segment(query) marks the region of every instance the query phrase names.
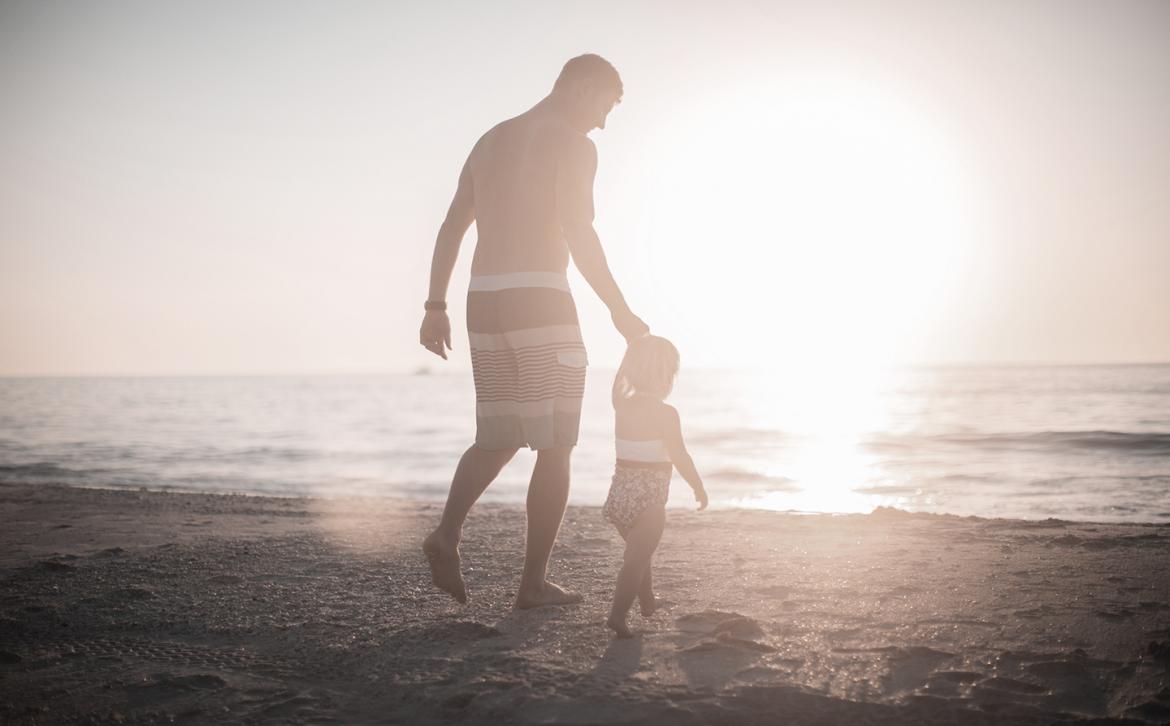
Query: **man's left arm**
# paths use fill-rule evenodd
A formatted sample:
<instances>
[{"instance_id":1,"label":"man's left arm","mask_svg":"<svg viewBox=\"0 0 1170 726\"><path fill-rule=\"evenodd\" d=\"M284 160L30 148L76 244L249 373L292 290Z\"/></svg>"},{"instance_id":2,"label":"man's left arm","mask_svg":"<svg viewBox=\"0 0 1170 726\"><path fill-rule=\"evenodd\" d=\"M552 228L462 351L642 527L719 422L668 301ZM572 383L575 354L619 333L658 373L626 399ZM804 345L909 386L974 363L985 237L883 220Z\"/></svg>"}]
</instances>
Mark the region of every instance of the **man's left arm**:
<instances>
[{"instance_id":1,"label":"man's left arm","mask_svg":"<svg viewBox=\"0 0 1170 726\"><path fill-rule=\"evenodd\" d=\"M630 310L610 270L599 238L593 226L594 210L592 189L597 166L596 149L587 137L572 138L560 163L557 174L557 200L558 214L564 235L575 264L582 275L610 311L615 327L629 341L648 332L648 326Z\"/></svg>"}]
</instances>

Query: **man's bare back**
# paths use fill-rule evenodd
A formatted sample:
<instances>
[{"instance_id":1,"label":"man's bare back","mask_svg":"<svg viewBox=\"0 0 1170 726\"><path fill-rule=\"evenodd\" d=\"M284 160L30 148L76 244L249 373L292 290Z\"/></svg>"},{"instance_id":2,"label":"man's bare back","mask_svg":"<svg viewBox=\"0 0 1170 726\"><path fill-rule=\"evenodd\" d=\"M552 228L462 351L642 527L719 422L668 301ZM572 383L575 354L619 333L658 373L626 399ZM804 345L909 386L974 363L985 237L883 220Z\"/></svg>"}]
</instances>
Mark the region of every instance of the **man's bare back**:
<instances>
[{"instance_id":1,"label":"man's bare back","mask_svg":"<svg viewBox=\"0 0 1170 726\"><path fill-rule=\"evenodd\" d=\"M472 264L472 275L483 275L528 271L565 272L571 254L562 230L557 207L558 174L582 173L571 164L573 149L591 141L539 106L519 116L499 124L484 135L475 146L467 162L474 194L478 239Z\"/></svg>"}]
</instances>

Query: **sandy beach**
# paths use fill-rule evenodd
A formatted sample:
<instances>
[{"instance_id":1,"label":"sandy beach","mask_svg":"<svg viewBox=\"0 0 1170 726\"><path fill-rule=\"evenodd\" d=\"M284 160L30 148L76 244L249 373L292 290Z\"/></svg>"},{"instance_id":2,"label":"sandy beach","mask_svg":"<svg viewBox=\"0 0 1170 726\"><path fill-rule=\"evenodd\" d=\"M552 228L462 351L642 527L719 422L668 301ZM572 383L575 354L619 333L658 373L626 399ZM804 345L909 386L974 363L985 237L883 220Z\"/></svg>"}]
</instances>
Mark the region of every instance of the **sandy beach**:
<instances>
[{"instance_id":1,"label":"sandy beach","mask_svg":"<svg viewBox=\"0 0 1170 726\"><path fill-rule=\"evenodd\" d=\"M668 606L650 618L631 617L642 638L614 641L603 624L620 555L620 542L595 508L569 508L553 560L552 578L584 593L583 605L519 612L511 608L522 555L523 509L481 504L469 520L462 554L472 602L461 607L432 587L417 543L439 514L438 505L388 500L291 499L88 489L0 484L0 721L11 724L78 723L648 723L950 724L1151 723L1170 721L1170 527L964 518L883 510L865 516L794 515L754 511L671 512L656 563L656 587Z\"/></svg>"}]
</instances>

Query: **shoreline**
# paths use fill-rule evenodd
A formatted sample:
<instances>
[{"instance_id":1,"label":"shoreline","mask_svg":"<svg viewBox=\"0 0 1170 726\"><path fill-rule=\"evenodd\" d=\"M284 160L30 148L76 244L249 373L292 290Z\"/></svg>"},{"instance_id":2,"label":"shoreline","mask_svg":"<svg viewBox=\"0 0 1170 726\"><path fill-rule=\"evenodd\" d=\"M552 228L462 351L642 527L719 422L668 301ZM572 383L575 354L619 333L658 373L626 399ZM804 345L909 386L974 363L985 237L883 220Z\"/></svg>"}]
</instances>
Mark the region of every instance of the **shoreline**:
<instances>
[{"instance_id":1,"label":"shoreline","mask_svg":"<svg viewBox=\"0 0 1170 726\"><path fill-rule=\"evenodd\" d=\"M462 549L471 602L462 607L432 587L418 544L441 512L441 503L370 497L319 498L0 483L0 719L7 723L248 721L376 723L634 723L648 720L821 723L1046 723L1108 717L1150 724L1170 720L1170 524L991 519L880 509L872 514L797 514L751 509L671 510L655 564L656 588L669 606L650 619L630 618L642 638L616 642L603 626L622 545L595 507L569 506L549 576L585 594L583 605L521 612L510 609L523 550L523 505L482 503L470 515Z\"/></svg>"},{"instance_id":2,"label":"shoreline","mask_svg":"<svg viewBox=\"0 0 1170 726\"><path fill-rule=\"evenodd\" d=\"M441 505L445 502L445 496L429 499L400 497L389 494L341 494L334 496L319 494L289 494L244 490L216 491L178 487L157 487L104 484L94 485L54 482L38 483L27 480L11 481L0 479L0 487L39 487L168 495L213 496L244 498L286 500L360 501L407 506L417 505L421 507ZM981 522L1016 522L1032 524L1053 523L1076 525L1155 527L1170 527L1170 521L1146 521L1087 519L1007 517L907 510L896 506L878 505L872 512L831 512L744 506L713 501L708 511L752 512L785 516L818 517L851 517L893 514L920 517L948 517ZM476 507L523 507L522 501L478 502ZM683 505L667 502L667 512L684 512L694 508L690 503ZM600 509L601 505L576 504L570 501L568 508L585 509Z\"/></svg>"}]
</instances>

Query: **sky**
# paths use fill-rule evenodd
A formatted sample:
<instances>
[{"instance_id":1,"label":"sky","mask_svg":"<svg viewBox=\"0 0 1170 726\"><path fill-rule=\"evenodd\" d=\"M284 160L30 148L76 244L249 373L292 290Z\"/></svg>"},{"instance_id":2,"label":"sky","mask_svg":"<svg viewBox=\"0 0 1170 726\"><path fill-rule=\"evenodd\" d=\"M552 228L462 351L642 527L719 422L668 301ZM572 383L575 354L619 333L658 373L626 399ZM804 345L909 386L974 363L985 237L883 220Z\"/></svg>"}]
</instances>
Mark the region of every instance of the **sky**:
<instances>
[{"instance_id":1,"label":"sky","mask_svg":"<svg viewBox=\"0 0 1170 726\"><path fill-rule=\"evenodd\" d=\"M601 53L622 73L626 96L594 138L598 148L597 227L614 273L635 312L679 345L685 365L732 367L917 364L1170 362L1170 37L1170 2L587 2L12 2L0 2L0 375L130 375L372 373L469 366L462 305L476 229L469 231L450 291L455 352L446 364L417 346L433 244L464 158L482 132L540 101L569 56ZM592 365L616 366L623 347L602 306L575 272L571 278Z\"/></svg>"}]
</instances>

